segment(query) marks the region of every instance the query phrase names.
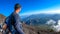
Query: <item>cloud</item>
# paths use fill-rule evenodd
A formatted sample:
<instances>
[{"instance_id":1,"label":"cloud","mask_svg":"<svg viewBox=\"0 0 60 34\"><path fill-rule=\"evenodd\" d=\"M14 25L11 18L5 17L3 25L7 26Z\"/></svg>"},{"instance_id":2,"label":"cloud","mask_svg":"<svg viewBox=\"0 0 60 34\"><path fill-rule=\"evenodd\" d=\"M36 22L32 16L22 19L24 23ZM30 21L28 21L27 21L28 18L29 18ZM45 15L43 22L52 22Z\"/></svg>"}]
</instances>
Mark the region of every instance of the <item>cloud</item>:
<instances>
[{"instance_id":1,"label":"cloud","mask_svg":"<svg viewBox=\"0 0 60 34\"><path fill-rule=\"evenodd\" d=\"M47 24L50 25L50 28L57 32L60 32L60 21L59 19L56 26L55 23L56 25L56 21L55 21L51 19L52 20L47 21L46 25Z\"/></svg>"},{"instance_id":2,"label":"cloud","mask_svg":"<svg viewBox=\"0 0 60 34\"><path fill-rule=\"evenodd\" d=\"M56 32L60 32L60 20L58 20L58 24L53 26L53 28Z\"/></svg>"},{"instance_id":3,"label":"cloud","mask_svg":"<svg viewBox=\"0 0 60 34\"><path fill-rule=\"evenodd\" d=\"M57 22L51 19L45 23L49 25L53 25Z\"/></svg>"}]
</instances>

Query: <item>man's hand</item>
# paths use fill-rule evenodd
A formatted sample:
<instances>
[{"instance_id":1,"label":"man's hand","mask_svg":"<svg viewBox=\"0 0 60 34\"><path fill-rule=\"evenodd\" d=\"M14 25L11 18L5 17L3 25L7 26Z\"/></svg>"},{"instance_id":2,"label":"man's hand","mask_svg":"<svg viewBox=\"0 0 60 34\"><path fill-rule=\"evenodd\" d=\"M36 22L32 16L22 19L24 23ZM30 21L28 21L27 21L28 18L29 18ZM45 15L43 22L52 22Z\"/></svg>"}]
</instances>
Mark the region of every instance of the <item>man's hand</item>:
<instances>
[{"instance_id":1,"label":"man's hand","mask_svg":"<svg viewBox=\"0 0 60 34\"><path fill-rule=\"evenodd\" d=\"M7 25L5 23L2 28L4 30L8 29L7 28Z\"/></svg>"}]
</instances>

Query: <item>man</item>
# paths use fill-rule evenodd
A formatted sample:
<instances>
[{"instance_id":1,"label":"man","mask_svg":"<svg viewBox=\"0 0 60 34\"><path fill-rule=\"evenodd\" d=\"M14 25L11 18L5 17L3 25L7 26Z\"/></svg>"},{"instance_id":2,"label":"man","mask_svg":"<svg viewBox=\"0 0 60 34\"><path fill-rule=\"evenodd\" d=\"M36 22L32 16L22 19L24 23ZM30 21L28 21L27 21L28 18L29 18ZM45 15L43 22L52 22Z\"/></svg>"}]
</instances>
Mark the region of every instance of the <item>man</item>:
<instances>
[{"instance_id":1,"label":"man","mask_svg":"<svg viewBox=\"0 0 60 34\"><path fill-rule=\"evenodd\" d=\"M16 4L14 8L14 11L10 16L6 18L5 23L6 23L3 27L4 31L7 27L9 31L10 32L13 34L24 34L21 23L20 20L21 22L19 15L18 14L21 10L21 5L17 4Z\"/></svg>"}]
</instances>

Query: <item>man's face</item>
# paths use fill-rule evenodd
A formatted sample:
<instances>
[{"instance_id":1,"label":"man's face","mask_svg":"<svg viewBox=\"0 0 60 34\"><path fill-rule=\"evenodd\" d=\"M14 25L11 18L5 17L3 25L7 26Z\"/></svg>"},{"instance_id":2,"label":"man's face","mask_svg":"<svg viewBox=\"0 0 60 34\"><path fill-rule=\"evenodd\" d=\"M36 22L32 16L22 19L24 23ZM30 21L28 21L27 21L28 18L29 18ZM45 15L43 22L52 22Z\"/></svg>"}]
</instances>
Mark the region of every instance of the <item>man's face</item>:
<instances>
[{"instance_id":1,"label":"man's face","mask_svg":"<svg viewBox=\"0 0 60 34\"><path fill-rule=\"evenodd\" d=\"M18 8L17 10L18 14L21 10L21 8Z\"/></svg>"}]
</instances>

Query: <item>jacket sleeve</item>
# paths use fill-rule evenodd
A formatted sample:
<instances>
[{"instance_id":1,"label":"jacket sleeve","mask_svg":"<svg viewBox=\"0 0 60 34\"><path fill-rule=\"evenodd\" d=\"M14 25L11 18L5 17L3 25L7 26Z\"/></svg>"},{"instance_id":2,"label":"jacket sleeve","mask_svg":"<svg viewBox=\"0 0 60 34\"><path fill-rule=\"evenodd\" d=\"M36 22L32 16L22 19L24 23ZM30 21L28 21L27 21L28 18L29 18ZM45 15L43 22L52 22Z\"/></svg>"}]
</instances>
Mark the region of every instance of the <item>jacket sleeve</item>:
<instances>
[{"instance_id":1,"label":"jacket sleeve","mask_svg":"<svg viewBox=\"0 0 60 34\"><path fill-rule=\"evenodd\" d=\"M20 33L18 34L24 34L22 27L19 16L15 15L14 17L15 25L14 23L15 28L17 31L18 32Z\"/></svg>"}]
</instances>

